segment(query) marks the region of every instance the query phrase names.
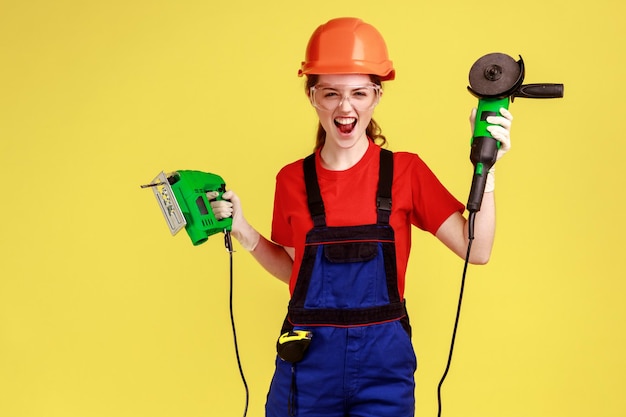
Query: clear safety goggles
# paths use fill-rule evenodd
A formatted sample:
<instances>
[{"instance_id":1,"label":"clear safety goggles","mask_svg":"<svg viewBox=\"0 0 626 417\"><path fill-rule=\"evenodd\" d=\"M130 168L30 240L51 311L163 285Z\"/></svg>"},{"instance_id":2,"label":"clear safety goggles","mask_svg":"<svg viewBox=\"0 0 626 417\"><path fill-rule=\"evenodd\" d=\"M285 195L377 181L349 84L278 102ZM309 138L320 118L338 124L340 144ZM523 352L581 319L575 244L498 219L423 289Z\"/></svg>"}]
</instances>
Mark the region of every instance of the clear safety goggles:
<instances>
[{"instance_id":1,"label":"clear safety goggles","mask_svg":"<svg viewBox=\"0 0 626 417\"><path fill-rule=\"evenodd\" d=\"M333 111L342 104L346 99L354 109L358 111L365 111L370 110L378 104L381 93L381 88L378 84L358 85L325 85L321 84L310 87L309 95L313 106L321 110Z\"/></svg>"}]
</instances>

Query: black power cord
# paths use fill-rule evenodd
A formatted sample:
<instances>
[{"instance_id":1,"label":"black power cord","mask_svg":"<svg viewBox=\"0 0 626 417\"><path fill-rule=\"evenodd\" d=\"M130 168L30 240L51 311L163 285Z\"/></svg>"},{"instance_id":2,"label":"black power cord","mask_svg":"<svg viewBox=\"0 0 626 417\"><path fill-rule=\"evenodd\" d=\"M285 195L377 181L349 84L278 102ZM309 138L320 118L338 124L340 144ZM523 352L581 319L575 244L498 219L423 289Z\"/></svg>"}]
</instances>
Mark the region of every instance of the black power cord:
<instances>
[{"instance_id":1,"label":"black power cord","mask_svg":"<svg viewBox=\"0 0 626 417\"><path fill-rule=\"evenodd\" d=\"M468 219L468 246L463 271L458 302L457 309L451 341L447 364L442 377L438 385L437 391L438 405L438 417L441 417L442 408L441 391L442 386L450 368L455 342L460 316L466 278L472 243L474 239L474 225L476 213L475 211L470 211Z\"/></svg>"},{"instance_id":2,"label":"black power cord","mask_svg":"<svg viewBox=\"0 0 626 417\"><path fill-rule=\"evenodd\" d=\"M233 298L233 255L234 251L232 245L232 241L230 231L225 230L225 236L224 236L226 248L229 254L230 264L230 268L229 279L230 283L229 298L229 307L231 324L235 351L238 367L245 390L245 406L243 416L246 417L249 403L249 391L241 362L239 351L234 317Z\"/></svg>"},{"instance_id":3,"label":"black power cord","mask_svg":"<svg viewBox=\"0 0 626 417\"><path fill-rule=\"evenodd\" d=\"M476 211L469 212L468 223L468 246L463 271L455 320L446 367L437 388L438 408L438 417L441 417L442 408L441 389L449 371L451 364L456 338L460 316L469 261L472 245L474 238L474 227ZM229 300L229 307L231 324L236 357L240 374L245 390L245 404L243 417L246 417L249 403L249 389L246 380L241 362L238 345L234 318L233 297L233 252L232 241L230 231L225 231L225 245L229 253L230 267L229 279L230 283Z\"/></svg>"}]
</instances>

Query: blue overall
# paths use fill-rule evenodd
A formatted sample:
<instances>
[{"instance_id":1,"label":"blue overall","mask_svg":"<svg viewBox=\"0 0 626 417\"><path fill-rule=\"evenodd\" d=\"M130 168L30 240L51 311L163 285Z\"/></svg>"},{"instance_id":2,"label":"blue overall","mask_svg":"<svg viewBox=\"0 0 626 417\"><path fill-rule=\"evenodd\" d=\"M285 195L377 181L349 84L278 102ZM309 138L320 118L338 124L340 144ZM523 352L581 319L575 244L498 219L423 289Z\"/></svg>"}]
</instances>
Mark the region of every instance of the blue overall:
<instances>
[{"instance_id":1,"label":"blue overall","mask_svg":"<svg viewBox=\"0 0 626 417\"><path fill-rule=\"evenodd\" d=\"M311 342L301 361L292 364L277 357L276 369L267 398L266 417L414 417L414 373L416 369L416 359L410 339L410 327L405 306L399 295L397 281L394 234L389 222L391 210L391 186L393 175L393 154L382 149L377 200L378 219L376 224L338 227L326 226L323 202L317 181L314 154L305 159L304 167L309 209L315 226L307 234L303 259L282 332L293 330L309 330L312 334Z\"/></svg>"}]
</instances>

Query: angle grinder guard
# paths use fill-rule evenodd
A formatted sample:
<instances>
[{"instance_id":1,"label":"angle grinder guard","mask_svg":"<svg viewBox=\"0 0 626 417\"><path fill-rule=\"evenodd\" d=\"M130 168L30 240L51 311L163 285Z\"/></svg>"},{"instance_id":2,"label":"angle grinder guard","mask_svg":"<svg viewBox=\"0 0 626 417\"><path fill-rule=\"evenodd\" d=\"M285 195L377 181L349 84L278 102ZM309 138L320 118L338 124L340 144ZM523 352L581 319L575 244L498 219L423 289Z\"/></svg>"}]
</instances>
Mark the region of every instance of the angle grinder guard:
<instances>
[{"instance_id":1,"label":"angle grinder guard","mask_svg":"<svg viewBox=\"0 0 626 417\"><path fill-rule=\"evenodd\" d=\"M502 98L511 96L521 85L524 79L524 63L521 57L519 61L515 61L512 57L501 53L492 53L484 56L477 60L470 69L469 78L470 87L467 88L472 94L479 98Z\"/></svg>"}]
</instances>

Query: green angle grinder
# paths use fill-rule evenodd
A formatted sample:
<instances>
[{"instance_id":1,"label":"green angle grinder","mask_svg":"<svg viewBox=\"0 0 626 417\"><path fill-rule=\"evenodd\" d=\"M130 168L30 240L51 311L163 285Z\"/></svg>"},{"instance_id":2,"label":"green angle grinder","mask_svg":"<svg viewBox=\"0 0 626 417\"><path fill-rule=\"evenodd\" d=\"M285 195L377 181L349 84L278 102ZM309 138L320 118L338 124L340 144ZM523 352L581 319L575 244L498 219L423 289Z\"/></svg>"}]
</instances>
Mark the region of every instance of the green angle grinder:
<instances>
[{"instance_id":1,"label":"green angle grinder","mask_svg":"<svg viewBox=\"0 0 626 417\"><path fill-rule=\"evenodd\" d=\"M480 210L488 171L495 164L500 142L494 139L486 128L490 125L486 120L488 116L498 116L500 108L509 108L509 103L517 97L530 98L563 98L564 84L543 83L539 84L523 84L525 72L524 62L522 57L517 61L505 54L499 53L490 53L477 60L470 69L468 91L479 99L471 145L470 159L474 166L474 173L467 208L471 212L476 212Z\"/></svg>"}]
</instances>

